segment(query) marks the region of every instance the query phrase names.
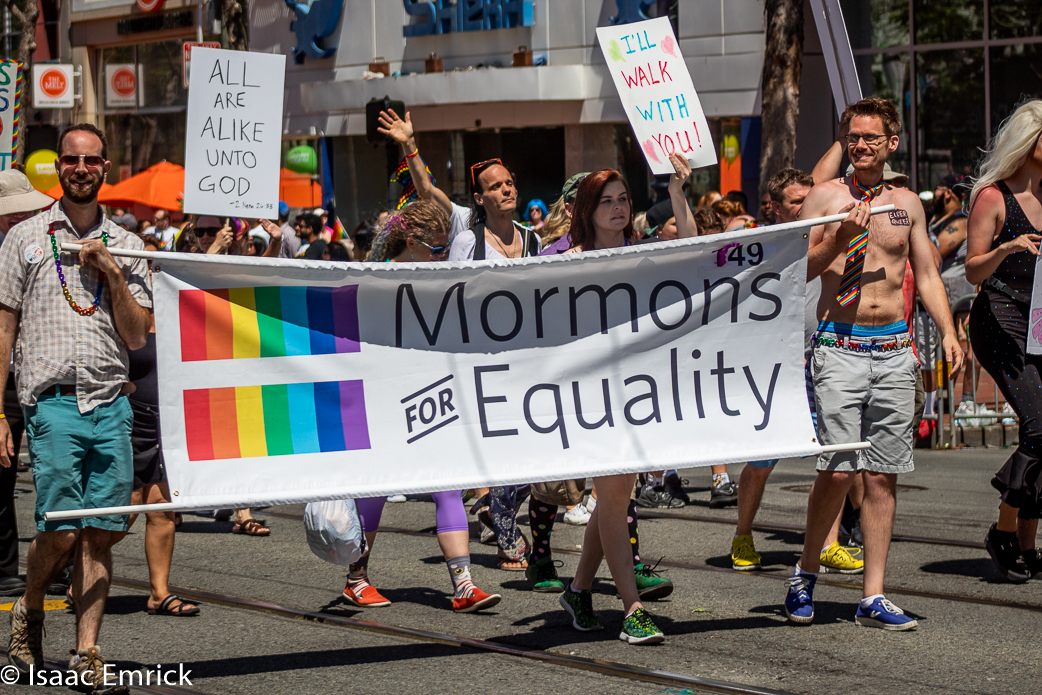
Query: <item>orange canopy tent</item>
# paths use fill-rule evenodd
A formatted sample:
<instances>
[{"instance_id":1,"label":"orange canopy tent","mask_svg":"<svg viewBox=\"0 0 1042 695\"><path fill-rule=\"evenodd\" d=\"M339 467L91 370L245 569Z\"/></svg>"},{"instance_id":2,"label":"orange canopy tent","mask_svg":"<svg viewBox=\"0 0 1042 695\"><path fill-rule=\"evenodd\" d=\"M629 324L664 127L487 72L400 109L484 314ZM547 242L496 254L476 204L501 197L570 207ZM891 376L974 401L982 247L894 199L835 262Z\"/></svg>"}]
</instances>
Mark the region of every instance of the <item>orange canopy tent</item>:
<instances>
[{"instance_id":1,"label":"orange canopy tent","mask_svg":"<svg viewBox=\"0 0 1042 695\"><path fill-rule=\"evenodd\" d=\"M61 199L64 194L64 192L60 184L46 191L45 194L57 200ZM115 186L105 183L103 183L99 192L99 196L104 194Z\"/></svg>"},{"instance_id":2,"label":"orange canopy tent","mask_svg":"<svg viewBox=\"0 0 1042 695\"><path fill-rule=\"evenodd\" d=\"M153 208L179 212L182 208L181 198L184 188L184 167L167 162L160 162L121 182L100 193L98 199L101 204L112 206L127 206L137 203Z\"/></svg>"},{"instance_id":3,"label":"orange canopy tent","mask_svg":"<svg viewBox=\"0 0 1042 695\"><path fill-rule=\"evenodd\" d=\"M314 208L322 205L322 186L309 175L296 172L283 168L280 171L279 198L292 208Z\"/></svg>"}]
</instances>

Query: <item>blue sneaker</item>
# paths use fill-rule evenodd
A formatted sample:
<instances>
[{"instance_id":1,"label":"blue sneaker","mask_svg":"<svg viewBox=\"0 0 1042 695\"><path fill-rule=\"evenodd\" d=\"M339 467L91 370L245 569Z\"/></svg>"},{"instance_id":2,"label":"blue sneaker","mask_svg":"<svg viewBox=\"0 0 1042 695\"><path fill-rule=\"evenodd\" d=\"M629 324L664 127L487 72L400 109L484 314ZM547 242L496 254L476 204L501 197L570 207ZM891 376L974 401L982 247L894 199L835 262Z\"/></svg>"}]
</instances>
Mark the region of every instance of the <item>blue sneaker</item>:
<instances>
[{"instance_id":1,"label":"blue sneaker","mask_svg":"<svg viewBox=\"0 0 1042 695\"><path fill-rule=\"evenodd\" d=\"M789 589L785 599L785 611L790 621L797 624L811 624L814 618L813 597L813 591L817 577L813 575L800 573L788 580Z\"/></svg>"},{"instance_id":2,"label":"blue sneaker","mask_svg":"<svg viewBox=\"0 0 1042 695\"><path fill-rule=\"evenodd\" d=\"M917 628L917 621L904 614L904 612L884 597L876 597L867 609L863 608L859 602L855 617L856 622L863 626L882 628L886 630L899 631L911 630Z\"/></svg>"}]
</instances>

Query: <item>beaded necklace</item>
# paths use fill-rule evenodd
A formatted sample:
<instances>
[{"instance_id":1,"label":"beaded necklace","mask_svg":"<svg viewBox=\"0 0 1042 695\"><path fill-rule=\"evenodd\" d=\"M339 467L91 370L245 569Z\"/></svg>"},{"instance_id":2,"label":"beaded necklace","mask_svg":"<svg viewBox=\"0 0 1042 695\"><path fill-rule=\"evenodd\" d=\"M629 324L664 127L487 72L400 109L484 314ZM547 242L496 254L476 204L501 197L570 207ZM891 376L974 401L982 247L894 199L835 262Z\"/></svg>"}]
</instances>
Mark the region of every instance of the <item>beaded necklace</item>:
<instances>
[{"instance_id":1,"label":"beaded necklace","mask_svg":"<svg viewBox=\"0 0 1042 695\"><path fill-rule=\"evenodd\" d=\"M92 305L86 309L79 306L73 298L68 288L61 264L59 251L55 235L55 227L57 223L51 223L48 230L52 251L64 296L71 307L81 316L90 316L97 311L102 296L105 273L100 274L96 295ZM102 243L107 248L108 240L108 233L102 230Z\"/></svg>"}]
</instances>

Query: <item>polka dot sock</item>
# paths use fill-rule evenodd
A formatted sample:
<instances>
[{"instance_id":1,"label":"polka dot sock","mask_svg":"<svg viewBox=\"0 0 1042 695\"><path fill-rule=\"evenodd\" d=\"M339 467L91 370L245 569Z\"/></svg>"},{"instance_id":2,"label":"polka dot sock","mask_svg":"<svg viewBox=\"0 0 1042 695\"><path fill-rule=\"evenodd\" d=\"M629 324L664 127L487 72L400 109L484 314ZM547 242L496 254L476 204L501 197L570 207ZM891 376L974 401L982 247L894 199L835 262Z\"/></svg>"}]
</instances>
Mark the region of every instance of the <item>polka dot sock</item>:
<instances>
[{"instance_id":1,"label":"polka dot sock","mask_svg":"<svg viewBox=\"0 0 1042 695\"><path fill-rule=\"evenodd\" d=\"M639 540L636 509L636 501L631 498L627 510L627 521L628 533L631 545L634 567L641 562L639 554Z\"/></svg>"},{"instance_id":2,"label":"polka dot sock","mask_svg":"<svg viewBox=\"0 0 1042 695\"><path fill-rule=\"evenodd\" d=\"M532 561L538 561L551 556L550 541L552 531L558 511L558 506L538 501L534 496L529 498L529 521L532 538L532 552L531 557Z\"/></svg>"}]
</instances>

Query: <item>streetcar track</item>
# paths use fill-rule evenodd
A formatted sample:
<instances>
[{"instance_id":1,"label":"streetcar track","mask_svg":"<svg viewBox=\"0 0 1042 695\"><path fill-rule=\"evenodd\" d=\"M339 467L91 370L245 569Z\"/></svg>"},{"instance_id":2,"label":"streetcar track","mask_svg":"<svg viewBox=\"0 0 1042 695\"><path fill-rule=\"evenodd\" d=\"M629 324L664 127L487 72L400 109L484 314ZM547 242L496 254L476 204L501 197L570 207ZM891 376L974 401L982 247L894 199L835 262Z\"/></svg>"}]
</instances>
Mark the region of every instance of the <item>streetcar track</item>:
<instances>
[{"instance_id":1,"label":"streetcar track","mask_svg":"<svg viewBox=\"0 0 1042 695\"><path fill-rule=\"evenodd\" d=\"M895 594L997 607L1009 608L1031 612L1042 613L1042 605L982 597L975 597L953 594L887 586L884 591L889 594ZM728 567L719 567L702 563L691 563L663 558L657 562L660 566L687 570L722 573L733 575L751 576L782 581L787 581L791 577L785 570L737 572ZM861 591L863 584L833 579L824 573L819 576L816 584ZM436 535L433 528L420 530L415 530L381 525L380 531L397 534L428 537ZM254 513L292 520L302 521L302 516L283 512L257 511ZM551 547L552 553L576 556L580 556L582 551L570 548ZM663 515L664 518L677 518L673 515Z\"/></svg>"},{"instance_id":2,"label":"streetcar track","mask_svg":"<svg viewBox=\"0 0 1042 695\"><path fill-rule=\"evenodd\" d=\"M589 671L630 680L731 695L796 695L790 692L672 672L599 659L593 659L548 651L511 646L491 641L381 623L280 605L205 591L171 586L171 592L187 600L205 602L232 608L315 622L393 637L499 654L577 670ZM138 590L150 591L150 582L114 576L111 584ZM172 689L169 695L180 695L190 691Z\"/></svg>"}]
</instances>

